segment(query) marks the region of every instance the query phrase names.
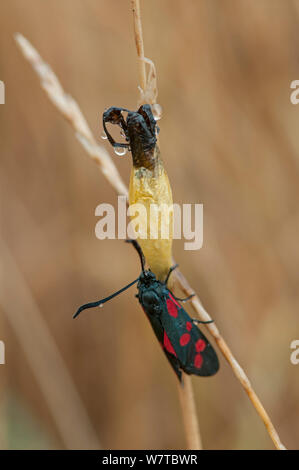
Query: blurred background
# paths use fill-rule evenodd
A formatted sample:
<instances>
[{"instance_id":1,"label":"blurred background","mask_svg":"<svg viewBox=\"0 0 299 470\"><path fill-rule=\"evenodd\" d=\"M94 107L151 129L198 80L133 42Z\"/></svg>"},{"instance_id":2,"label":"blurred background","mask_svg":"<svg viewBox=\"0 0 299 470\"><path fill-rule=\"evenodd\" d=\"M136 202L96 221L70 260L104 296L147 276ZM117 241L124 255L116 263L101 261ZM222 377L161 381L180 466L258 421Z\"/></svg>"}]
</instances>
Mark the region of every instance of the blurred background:
<instances>
[{"instance_id":1,"label":"blurred background","mask_svg":"<svg viewBox=\"0 0 299 470\"><path fill-rule=\"evenodd\" d=\"M16 46L13 34L18 31L28 38L58 75L66 91L77 100L99 142L102 129L100 122L104 108L113 105L136 109L138 76L132 17L128 1L80 0L12 0L0 4L0 79L6 84L6 103L0 107L1 170L0 175L1 238L0 339L6 343L6 365L0 365L0 447L23 449L65 448L154 449L184 448L185 440L175 378L135 298L134 287L99 311L90 311L74 322L71 317L80 304L108 295L137 277L140 268L135 253L122 241L96 239L94 208L103 201L117 205L117 196L94 163L87 157L69 125L49 102L35 74ZM287 448L299 448L299 367L290 363L290 342L299 338L298 318L299 300L298 279L299 183L299 107L290 104L290 82L299 78L299 1L288 0L198 0L141 1L146 56L155 61L163 117L160 123L160 145L176 202L204 203L204 245L200 251L183 251L183 241L174 241L174 256L244 368ZM220 355L221 371L210 379L192 379L204 447L208 449L273 449L273 445L263 425L229 366ZM128 182L131 165L130 155L120 158L111 153L124 180Z\"/></svg>"}]
</instances>

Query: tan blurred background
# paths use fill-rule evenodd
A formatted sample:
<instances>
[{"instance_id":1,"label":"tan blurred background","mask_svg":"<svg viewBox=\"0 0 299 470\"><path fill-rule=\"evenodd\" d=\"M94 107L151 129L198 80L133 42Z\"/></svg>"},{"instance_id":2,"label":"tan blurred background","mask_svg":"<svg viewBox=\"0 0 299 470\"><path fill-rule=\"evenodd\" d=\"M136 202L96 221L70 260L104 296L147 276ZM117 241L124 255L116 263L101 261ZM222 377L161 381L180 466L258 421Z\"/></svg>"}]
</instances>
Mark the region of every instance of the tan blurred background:
<instances>
[{"instance_id":1,"label":"tan blurred background","mask_svg":"<svg viewBox=\"0 0 299 470\"><path fill-rule=\"evenodd\" d=\"M6 365L1 365L1 448L184 448L185 442L175 378L135 298L133 288L98 311L91 311L74 322L71 316L80 304L108 295L137 277L140 266L131 249L121 241L98 241L94 234L96 206L102 202L117 203L117 196L92 161L85 154L70 127L48 101L35 74L17 48L12 35L18 31L27 37L56 72L67 92L76 98L99 141L103 108L113 105L136 109L138 77L129 1L87 0L12 0L0 3L0 78L6 84L6 104L0 106L1 183L1 338L6 344ZM142 2L145 54L156 62L160 102L164 111L160 126L160 144L176 202L204 203L204 247L199 251L183 251L183 241L174 242L174 256L215 320L239 361L243 365L286 446L299 448L299 367L290 363L290 341L299 339L298 242L299 218L299 108L290 103L290 82L299 78L299 1L288 0L154 0ZM221 356L221 370L214 378L193 380L204 447L210 449L273 449L272 442L228 365ZM122 159L111 153L126 183L131 165L130 156Z\"/></svg>"}]
</instances>

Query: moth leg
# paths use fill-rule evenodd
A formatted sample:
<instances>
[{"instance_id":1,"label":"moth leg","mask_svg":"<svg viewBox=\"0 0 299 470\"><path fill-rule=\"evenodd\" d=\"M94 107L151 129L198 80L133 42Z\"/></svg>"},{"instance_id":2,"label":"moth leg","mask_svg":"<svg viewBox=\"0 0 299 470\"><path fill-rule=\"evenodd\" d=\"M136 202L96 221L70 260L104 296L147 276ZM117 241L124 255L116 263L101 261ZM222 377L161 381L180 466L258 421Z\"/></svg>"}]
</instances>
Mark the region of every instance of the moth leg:
<instances>
[{"instance_id":1,"label":"moth leg","mask_svg":"<svg viewBox=\"0 0 299 470\"><path fill-rule=\"evenodd\" d=\"M193 294L192 294L185 298L179 298L175 296L174 295L175 300L179 301L183 303L186 302L195 296L194 292Z\"/></svg>"},{"instance_id":2,"label":"moth leg","mask_svg":"<svg viewBox=\"0 0 299 470\"><path fill-rule=\"evenodd\" d=\"M204 321L202 321L192 318L192 322L198 324L209 324L214 322L214 320Z\"/></svg>"},{"instance_id":3,"label":"moth leg","mask_svg":"<svg viewBox=\"0 0 299 470\"><path fill-rule=\"evenodd\" d=\"M167 285L169 278L171 274L179 265L177 264L173 265L175 266L170 267L170 268L166 277L165 282L164 280L165 285Z\"/></svg>"}]
</instances>

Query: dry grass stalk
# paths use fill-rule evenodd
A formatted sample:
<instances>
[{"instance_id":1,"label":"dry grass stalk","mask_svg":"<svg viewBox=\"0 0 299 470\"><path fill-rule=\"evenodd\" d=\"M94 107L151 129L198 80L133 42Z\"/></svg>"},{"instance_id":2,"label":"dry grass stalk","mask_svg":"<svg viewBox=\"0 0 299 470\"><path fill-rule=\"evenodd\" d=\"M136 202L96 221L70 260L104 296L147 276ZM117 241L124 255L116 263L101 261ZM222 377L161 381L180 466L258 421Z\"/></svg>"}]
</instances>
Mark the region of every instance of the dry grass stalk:
<instances>
[{"instance_id":1,"label":"dry grass stalk","mask_svg":"<svg viewBox=\"0 0 299 470\"><path fill-rule=\"evenodd\" d=\"M158 94L156 80L156 71L153 62L144 58L144 47L142 31L142 27L140 7L140 0L131 0L131 6L133 14L135 39L137 51L139 67L140 91L140 99L138 104L148 103L154 106L157 106L157 96ZM183 373L184 388L178 383L178 390L182 412L185 431L187 444L188 449L197 450L202 450L202 442L198 418L194 397L191 378L184 374ZM146 63L150 64L150 71L146 80Z\"/></svg>"},{"instance_id":2,"label":"dry grass stalk","mask_svg":"<svg viewBox=\"0 0 299 470\"><path fill-rule=\"evenodd\" d=\"M48 64L43 61L37 51L23 35L16 33L15 38L25 57L31 64L40 78L42 87L46 92L50 100L54 105L69 122L74 129L78 139L90 157L100 166L101 170L111 185L119 194L127 196L128 192L126 187L120 176L118 171L111 159L109 154L103 146L98 145L77 102L69 95L64 91L57 77Z\"/></svg>"},{"instance_id":3,"label":"dry grass stalk","mask_svg":"<svg viewBox=\"0 0 299 470\"><path fill-rule=\"evenodd\" d=\"M187 448L191 450L202 450L202 443L199 425L198 415L197 415L191 376L184 374L184 386L178 385L178 389L182 411L183 418L186 436Z\"/></svg>"},{"instance_id":4,"label":"dry grass stalk","mask_svg":"<svg viewBox=\"0 0 299 470\"><path fill-rule=\"evenodd\" d=\"M65 107L57 106L62 96L53 96L53 93L60 93L61 85L56 89L53 87L50 92L43 84L53 80L54 73L42 60L37 52L29 42L22 35L16 34L16 40L23 54L31 64L41 78L43 88L45 88L50 99L56 105L58 109L67 119L70 122L76 133L78 133L78 128L86 122L77 104L72 106L73 100L69 102L69 107ZM264 424L276 448L284 451L285 447L281 442L278 434L273 425L269 416L266 412L250 383L248 378L222 337L215 323L206 326L217 343L219 349L232 368L235 375L248 395L253 405ZM94 159L101 169L104 175L119 194L125 194L127 191L112 160L107 152L100 146L97 155L91 154L90 149L84 147L88 154ZM212 318L203 307L197 295L191 301L192 305L200 320L206 321ZM187 295L194 292L182 273L176 270L176 279L179 286ZM93 149L95 140L92 136L92 143L88 137L87 139ZM106 173L111 170L111 175ZM56 76L55 81L59 84Z\"/></svg>"},{"instance_id":5,"label":"dry grass stalk","mask_svg":"<svg viewBox=\"0 0 299 470\"><path fill-rule=\"evenodd\" d=\"M220 333L214 321L213 323L205 325L206 327L214 338L221 352L230 365L235 375L242 385L258 414L262 420L277 450L286 450L285 446L281 442L279 436L270 418L258 397L242 367L241 367L223 338ZM211 320L211 317L204 308L197 295L190 300L190 301L200 320L205 321ZM181 272L177 271L175 274L177 283L185 294L189 295L194 292Z\"/></svg>"},{"instance_id":6,"label":"dry grass stalk","mask_svg":"<svg viewBox=\"0 0 299 470\"><path fill-rule=\"evenodd\" d=\"M139 64L139 80L140 86L144 94L146 88L147 81L146 78L146 72L144 52L144 47L142 29L141 17L140 8L140 4L139 0L131 0L131 7L133 14L135 38L137 52Z\"/></svg>"}]
</instances>

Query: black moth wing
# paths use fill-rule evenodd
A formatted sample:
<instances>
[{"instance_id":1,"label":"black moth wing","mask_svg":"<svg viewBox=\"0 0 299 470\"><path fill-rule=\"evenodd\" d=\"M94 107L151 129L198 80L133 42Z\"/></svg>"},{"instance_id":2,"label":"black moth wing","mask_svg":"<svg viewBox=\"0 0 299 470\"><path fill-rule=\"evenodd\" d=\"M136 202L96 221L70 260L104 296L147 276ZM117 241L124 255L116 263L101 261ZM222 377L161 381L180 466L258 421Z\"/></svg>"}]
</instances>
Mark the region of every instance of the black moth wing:
<instances>
[{"instance_id":1,"label":"black moth wing","mask_svg":"<svg viewBox=\"0 0 299 470\"><path fill-rule=\"evenodd\" d=\"M172 357L178 360L181 369L188 374L194 374L200 376L210 376L215 374L219 368L219 362L215 351L209 342L181 305L175 299L172 293L167 289L160 318L161 324L164 331L163 345L164 351L170 353Z\"/></svg>"},{"instance_id":2,"label":"black moth wing","mask_svg":"<svg viewBox=\"0 0 299 470\"><path fill-rule=\"evenodd\" d=\"M146 314L146 315L150 322L154 332L158 340L161 345L166 356L170 364L178 378L181 382L182 378L181 379L182 374L180 368L180 364L177 358L172 354L165 349L164 345L165 333L160 320L160 317L151 315L147 313L145 309L144 310Z\"/></svg>"}]
</instances>

